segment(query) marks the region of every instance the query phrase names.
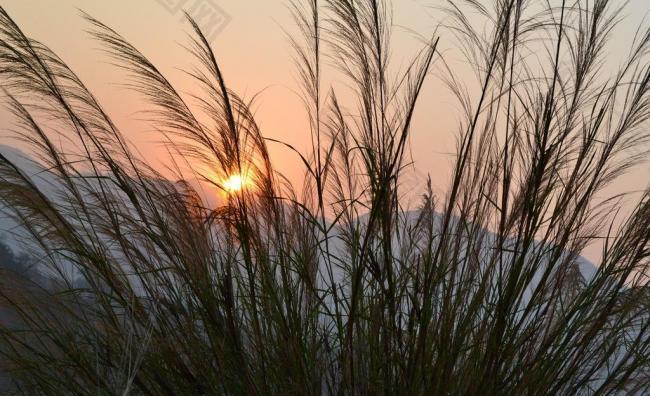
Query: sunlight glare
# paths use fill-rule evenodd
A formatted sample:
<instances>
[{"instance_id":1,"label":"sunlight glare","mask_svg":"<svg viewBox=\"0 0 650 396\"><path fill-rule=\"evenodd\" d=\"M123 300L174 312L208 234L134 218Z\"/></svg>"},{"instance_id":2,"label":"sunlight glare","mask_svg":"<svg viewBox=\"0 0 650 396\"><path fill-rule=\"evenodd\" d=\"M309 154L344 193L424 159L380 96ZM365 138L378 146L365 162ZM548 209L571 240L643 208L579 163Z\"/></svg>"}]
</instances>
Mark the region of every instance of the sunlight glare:
<instances>
[{"instance_id":1,"label":"sunlight glare","mask_svg":"<svg viewBox=\"0 0 650 396\"><path fill-rule=\"evenodd\" d=\"M223 181L223 186L227 193L231 194L240 192L244 188L247 183L246 178L240 174L234 174L227 179Z\"/></svg>"}]
</instances>

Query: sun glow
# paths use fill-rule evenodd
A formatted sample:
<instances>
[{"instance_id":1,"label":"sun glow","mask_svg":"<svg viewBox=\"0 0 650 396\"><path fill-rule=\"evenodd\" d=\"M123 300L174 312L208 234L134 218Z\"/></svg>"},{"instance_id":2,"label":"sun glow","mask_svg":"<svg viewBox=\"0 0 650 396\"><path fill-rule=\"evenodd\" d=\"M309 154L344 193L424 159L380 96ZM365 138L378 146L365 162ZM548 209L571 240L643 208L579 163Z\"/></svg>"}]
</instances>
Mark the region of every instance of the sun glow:
<instances>
[{"instance_id":1,"label":"sun glow","mask_svg":"<svg viewBox=\"0 0 650 396\"><path fill-rule=\"evenodd\" d=\"M248 183L247 179L244 175L238 174L233 174L228 179L224 180L222 184L224 189L227 193L232 194L237 193L243 190Z\"/></svg>"}]
</instances>

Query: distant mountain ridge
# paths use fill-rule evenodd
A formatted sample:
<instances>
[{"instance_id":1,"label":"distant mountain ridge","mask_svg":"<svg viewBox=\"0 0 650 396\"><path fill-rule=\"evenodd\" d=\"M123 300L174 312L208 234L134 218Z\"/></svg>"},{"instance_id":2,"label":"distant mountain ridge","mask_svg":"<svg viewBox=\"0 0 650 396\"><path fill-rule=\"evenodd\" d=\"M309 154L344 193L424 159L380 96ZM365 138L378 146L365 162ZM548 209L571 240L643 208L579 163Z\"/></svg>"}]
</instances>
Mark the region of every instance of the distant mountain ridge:
<instances>
[{"instance_id":1,"label":"distant mountain ridge","mask_svg":"<svg viewBox=\"0 0 650 396\"><path fill-rule=\"evenodd\" d=\"M28 176L33 179L34 183L41 188L47 194L49 185L54 179L54 175L44 169L31 157L19 149L11 146L0 144L0 153L11 161ZM4 214L0 214L0 242L4 237L4 243L10 247L17 255L21 250L19 245L25 241L18 240L19 233L15 232L18 226L15 221ZM578 255L576 262L583 277L588 281L593 278L597 270L596 266L584 257ZM405 218L407 223L414 223L417 219L419 215L419 210L412 210L401 214L401 217ZM486 237L495 238L494 234L486 230ZM437 213L435 221L439 223L441 220L441 215ZM366 215L362 215L360 220L363 224Z\"/></svg>"}]
</instances>

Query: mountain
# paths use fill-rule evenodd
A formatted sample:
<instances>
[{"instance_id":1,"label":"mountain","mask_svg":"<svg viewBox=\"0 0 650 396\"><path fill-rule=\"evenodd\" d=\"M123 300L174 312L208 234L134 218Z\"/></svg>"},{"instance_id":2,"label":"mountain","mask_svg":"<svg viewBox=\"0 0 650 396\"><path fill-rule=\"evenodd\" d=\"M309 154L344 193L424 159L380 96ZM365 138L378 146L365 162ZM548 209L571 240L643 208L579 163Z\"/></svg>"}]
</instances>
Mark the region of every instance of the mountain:
<instances>
[{"instance_id":1,"label":"mountain","mask_svg":"<svg viewBox=\"0 0 650 396\"><path fill-rule=\"evenodd\" d=\"M42 173L42 167L33 159L28 155L19 149L11 146L0 144L0 153L4 156L20 169L27 175L34 178L38 185L46 189L47 173ZM17 254L21 249L20 244L25 241L19 234L20 228L14 219L11 218L7 212L7 208L0 201L0 242L2 242Z\"/></svg>"},{"instance_id":2,"label":"mountain","mask_svg":"<svg viewBox=\"0 0 650 396\"><path fill-rule=\"evenodd\" d=\"M0 153L6 157L21 169L25 174L31 178L36 185L44 191L46 195L50 194L53 195L54 176L50 172L44 171L42 166L30 156L17 148L5 145L0 145ZM20 237L20 228L16 222L5 214L0 213L0 241L10 248L15 253L19 256L24 247L20 246L26 241ZM587 282L592 279L597 270L596 266L583 257L579 256L574 260L580 273ZM404 225L407 227L416 223L419 216L418 210L401 213L400 218ZM441 214L436 214L434 220L434 227L440 227L442 219ZM488 241L497 238L494 234L485 230L485 237ZM363 216L359 219L362 224L367 221L367 217ZM196 183L189 182L191 186L196 188Z\"/></svg>"}]
</instances>

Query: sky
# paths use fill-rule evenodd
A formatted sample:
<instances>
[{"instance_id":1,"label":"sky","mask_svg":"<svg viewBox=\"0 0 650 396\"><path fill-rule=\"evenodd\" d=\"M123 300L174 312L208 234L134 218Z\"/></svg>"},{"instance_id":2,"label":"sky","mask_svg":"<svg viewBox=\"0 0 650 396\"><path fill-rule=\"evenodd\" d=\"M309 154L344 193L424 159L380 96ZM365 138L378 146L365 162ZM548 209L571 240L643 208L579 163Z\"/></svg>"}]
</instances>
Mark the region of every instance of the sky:
<instances>
[{"instance_id":1,"label":"sky","mask_svg":"<svg viewBox=\"0 0 650 396\"><path fill-rule=\"evenodd\" d=\"M107 57L99 49L99 45L84 32L88 25L79 14L79 9L86 12L112 27L134 44L174 81L184 81L180 69L188 69L193 64L181 44L188 44L188 27L180 10L173 12L173 4L179 3L200 17L204 7L225 14L225 23L220 25L221 29L212 39L213 46L229 86L246 99L260 93L255 108L256 116L265 136L286 141L299 148L307 148L307 118L298 91L292 50L285 34L295 32L295 26L284 0L117 0L107 1L85 0L2 0L1 4L30 36L44 42L68 63L96 95L132 141L146 153L159 153L150 145L152 138L147 132L147 125L139 121L133 110L138 108L138 97L117 86L125 76L107 63ZM421 48L417 34L430 35L434 27L434 20L430 6L421 1L401 0L395 6L396 42L395 66L404 65L410 55ZM286 148L270 145L276 164L293 180L299 180L302 175L297 169L298 157L286 153ZM431 139L425 134L414 135L414 147L429 147L432 151L423 148L417 154L424 158L431 152L448 150L440 147L453 148L453 135L445 132L440 134L448 144L431 147ZM429 101L434 109L427 116L442 119L451 103L435 103L433 95ZM428 164L417 172L426 176ZM209 18L203 18L213 32ZM452 126L454 121L446 117Z\"/></svg>"},{"instance_id":2,"label":"sky","mask_svg":"<svg viewBox=\"0 0 650 396\"><path fill-rule=\"evenodd\" d=\"M97 97L130 141L152 162L163 158L161 149L150 127L137 113L140 97L119 86L125 76L109 64L106 56L85 31L89 26L79 14L82 10L99 19L119 32L147 56L174 82L183 83L182 69L190 69L192 62L182 44L187 44L189 27L183 18L180 8L185 8L199 20L207 30L229 86L246 99L260 93L254 108L257 120L265 136L287 142L303 150L307 150L308 138L307 119L299 95L291 49L285 33L295 33L295 27L284 0L0 0L1 4L28 35L45 43L70 65ZM440 82L432 78L427 83L415 118L411 138L411 147L414 163L409 182L413 191L422 191L427 173L433 176L434 191L443 194L447 182L458 129L459 111L454 99L442 89ZM394 0L394 35L392 59L393 66L400 68L421 46L419 36L430 36L442 16L431 6L442 3L438 0ZM637 26L650 12L650 0L631 0L610 46L611 58L615 60L624 54ZM302 177L299 158L282 146L270 144L272 158L277 168L297 183ZM613 190L644 188L650 181L648 164L614 184ZM2 131L10 122L5 110L0 110L0 144L5 138ZM594 251L587 256L598 254Z\"/></svg>"}]
</instances>

